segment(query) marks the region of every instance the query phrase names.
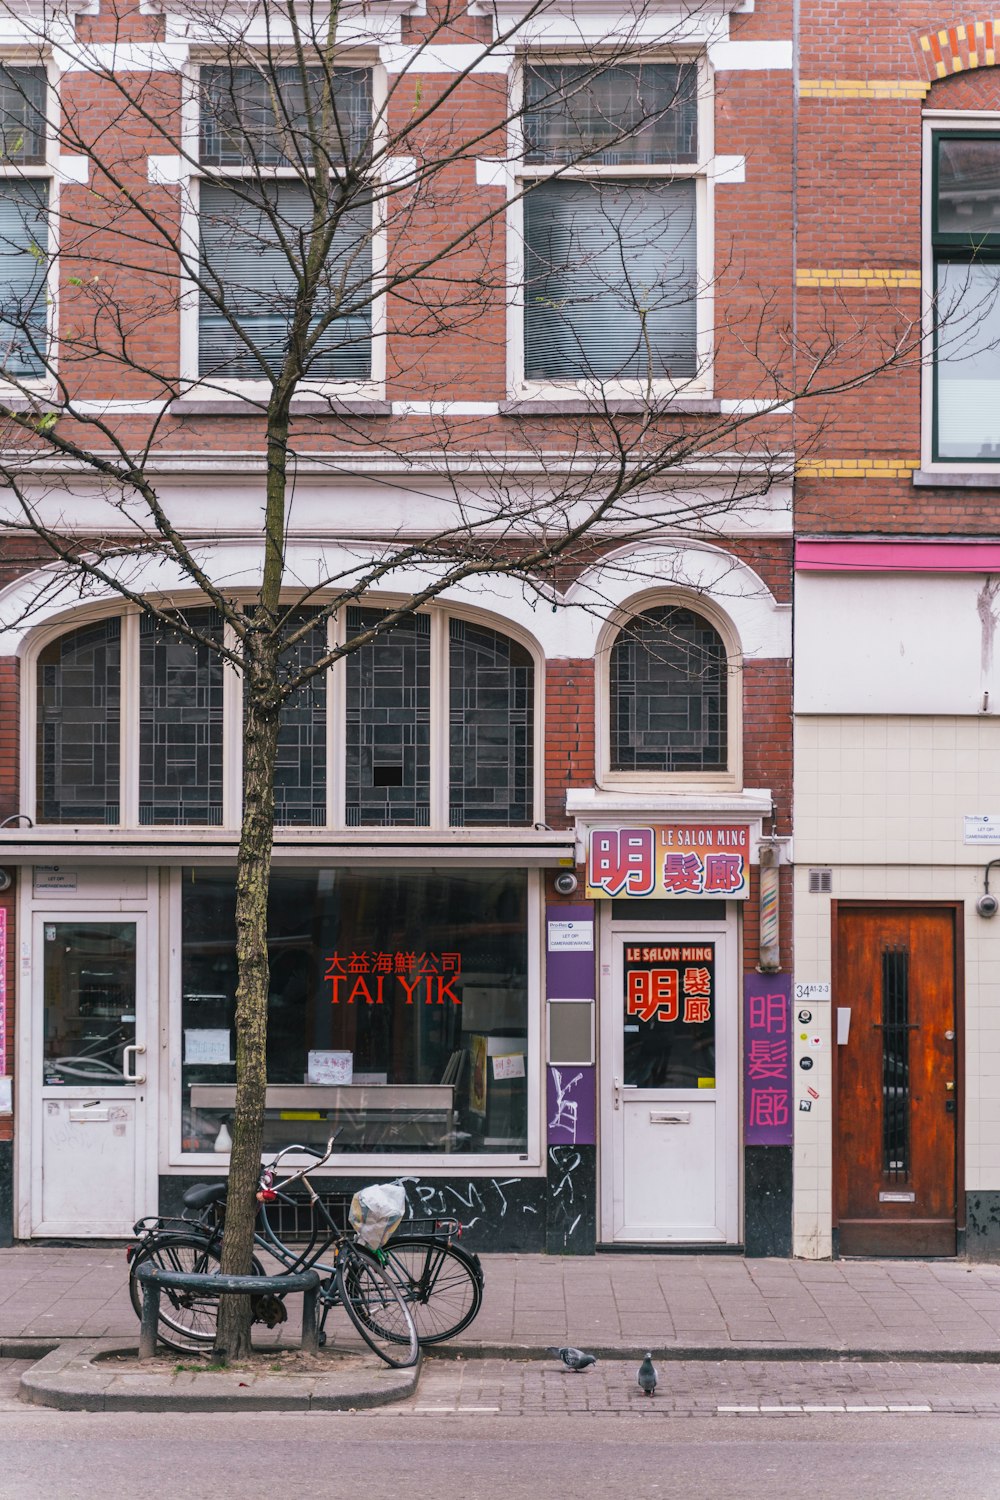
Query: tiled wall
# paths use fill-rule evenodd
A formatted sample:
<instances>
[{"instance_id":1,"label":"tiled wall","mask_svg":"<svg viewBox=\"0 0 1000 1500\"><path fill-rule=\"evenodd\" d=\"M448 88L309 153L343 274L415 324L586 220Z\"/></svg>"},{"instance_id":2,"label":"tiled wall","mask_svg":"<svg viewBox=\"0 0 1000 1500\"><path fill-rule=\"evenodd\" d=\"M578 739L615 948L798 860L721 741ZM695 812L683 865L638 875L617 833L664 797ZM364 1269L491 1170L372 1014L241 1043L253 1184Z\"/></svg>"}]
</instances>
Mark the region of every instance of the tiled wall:
<instances>
[{"instance_id":1,"label":"tiled wall","mask_svg":"<svg viewBox=\"0 0 1000 1500\"><path fill-rule=\"evenodd\" d=\"M965 813L1000 811L1000 718L837 717L800 719L796 726L795 977L799 982L831 979L831 899L965 900L965 1040L964 1091L966 1191L1000 1190L1000 917L984 921L974 910L988 859L1000 856L1000 847L964 845L963 820ZM819 1095L808 1114L796 1113L794 1224L794 1252L805 1257L828 1257L832 1247L832 1135L831 1062L833 1001L813 1003L814 1028L830 1039L816 1054L809 1080ZM832 868L832 895L809 894L808 871L812 865ZM1000 867L992 886L1000 895Z\"/></svg>"}]
</instances>

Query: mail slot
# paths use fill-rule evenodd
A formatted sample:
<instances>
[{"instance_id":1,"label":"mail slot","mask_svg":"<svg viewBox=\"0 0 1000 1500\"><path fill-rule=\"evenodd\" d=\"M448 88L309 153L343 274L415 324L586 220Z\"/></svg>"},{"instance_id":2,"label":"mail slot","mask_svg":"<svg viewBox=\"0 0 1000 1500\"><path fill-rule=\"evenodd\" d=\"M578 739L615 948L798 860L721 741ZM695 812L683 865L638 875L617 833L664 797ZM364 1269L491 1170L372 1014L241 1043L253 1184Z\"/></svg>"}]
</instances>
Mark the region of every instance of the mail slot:
<instances>
[{"instance_id":1,"label":"mail slot","mask_svg":"<svg viewBox=\"0 0 1000 1500\"><path fill-rule=\"evenodd\" d=\"M76 1123L83 1122L110 1122L109 1107L97 1108L78 1107L80 1108L70 1108L69 1113L70 1122Z\"/></svg>"},{"instance_id":2,"label":"mail slot","mask_svg":"<svg viewBox=\"0 0 1000 1500\"><path fill-rule=\"evenodd\" d=\"M650 1124L689 1124L691 1119L691 1111L660 1111L650 1110Z\"/></svg>"}]
</instances>

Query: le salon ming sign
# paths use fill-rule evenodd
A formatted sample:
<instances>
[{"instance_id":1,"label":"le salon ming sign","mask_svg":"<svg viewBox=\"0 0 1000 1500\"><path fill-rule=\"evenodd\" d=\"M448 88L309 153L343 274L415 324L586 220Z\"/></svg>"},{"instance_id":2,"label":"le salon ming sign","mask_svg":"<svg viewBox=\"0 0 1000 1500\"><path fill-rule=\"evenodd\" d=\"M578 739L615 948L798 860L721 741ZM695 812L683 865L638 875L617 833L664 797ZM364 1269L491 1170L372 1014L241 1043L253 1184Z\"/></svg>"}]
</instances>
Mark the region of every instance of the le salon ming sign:
<instances>
[{"instance_id":1,"label":"le salon ming sign","mask_svg":"<svg viewBox=\"0 0 1000 1500\"><path fill-rule=\"evenodd\" d=\"M746 899L749 890L750 834L747 824L662 824L590 829L587 846L587 898L648 897L693 898L712 896L728 899Z\"/></svg>"}]
</instances>

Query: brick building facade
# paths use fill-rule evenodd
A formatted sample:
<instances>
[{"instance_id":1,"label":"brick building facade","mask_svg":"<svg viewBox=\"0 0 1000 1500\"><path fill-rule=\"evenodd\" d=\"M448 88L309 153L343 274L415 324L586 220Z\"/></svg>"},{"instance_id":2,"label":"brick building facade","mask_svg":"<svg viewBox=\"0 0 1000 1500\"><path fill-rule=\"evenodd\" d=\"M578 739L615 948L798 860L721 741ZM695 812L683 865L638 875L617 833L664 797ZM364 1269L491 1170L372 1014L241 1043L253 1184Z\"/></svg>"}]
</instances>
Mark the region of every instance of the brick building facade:
<instances>
[{"instance_id":1,"label":"brick building facade","mask_svg":"<svg viewBox=\"0 0 1000 1500\"><path fill-rule=\"evenodd\" d=\"M466 508L532 490L531 541L547 496L604 494L610 453L650 464L647 484L534 587L486 567L428 594L416 615L336 665L286 712L272 890L268 1149L339 1132L333 1186L405 1174L418 1210L461 1213L476 1246L590 1254L597 1244L705 1246L788 1254L792 1233L792 1131L788 1028L792 959L792 469L796 442L789 332L821 295L795 273L795 131L799 131L799 266L834 262L804 248L813 229L802 185L827 103L794 96L792 3L738 0L621 9L594 4L386 4L345 10L335 66L349 70L359 131L380 116L394 147L376 161L385 218L330 252L377 268L428 257L427 271L335 323L340 341L293 409L294 495L286 552L289 603L398 549L384 582L345 602L316 651L429 586L441 556L423 545ZM13 878L0 897L6 917L6 1037L13 1112L0 1117L0 1198L12 1236L121 1236L139 1214L173 1209L190 1181L224 1173L233 1088L233 874L241 812L239 676L142 615L141 598L186 616L207 605L181 567L137 553L123 455L142 453L141 471L213 585L241 599L257 580L268 453L252 359L202 285L178 289L171 245L240 294L266 351L268 229L248 229L241 198L264 162L270 202L297 223L288 141L265 140L278 107L253 81L289 66L288 37L265 7L238 40L248 111L213 137L207 103L234 91L234 45L198 7L91 7L39 29L12 4L1 32L5 120L41 94L45 140L7 129L5 190L35 253L7 227L22 330L9 357L0 657L0 864ZM45 547L17 533L19 495L76 547L118 537L132 550L125 597L99 577L72 593ZM628 302L601 258L606 224L639 261L666 234L652 282ZM555 292L551 225L586 240L595 280ZM831 479L801 479L809 517L827 516ZM808 474L848 451L823 430L808 449ZM744 1046L744 989L772 1032ZM897 483L887 468L856 486L865 506ZM508 509L483 530L504 562ZM30 260L52 268L41 304ZM565 98L587 100L589 136ZM836 348L828 377L855 353Z\"/></svg>"}]
</instances>

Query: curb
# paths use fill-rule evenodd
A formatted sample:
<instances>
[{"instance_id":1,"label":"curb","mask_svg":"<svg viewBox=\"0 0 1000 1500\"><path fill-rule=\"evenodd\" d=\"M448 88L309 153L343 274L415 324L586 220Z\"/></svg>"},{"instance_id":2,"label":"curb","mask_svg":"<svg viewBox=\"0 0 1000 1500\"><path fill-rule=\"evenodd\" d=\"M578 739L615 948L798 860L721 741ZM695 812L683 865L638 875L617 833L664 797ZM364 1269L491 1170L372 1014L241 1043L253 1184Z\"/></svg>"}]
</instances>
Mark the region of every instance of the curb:
<instances>
[{"instance_id":1,"label":"curb","mask_svg":"<svg viewBox=\"0 0 1000 1500\"><path fill-rule=\"evenodd\" d=\"M27 1403L67 1410L102 1411L317 1411L367 1410L405 1399L417 1391L421 1362L407 1369L392 1369L373 1356L343 1355L347 1367L319 1375L256 1375L244 1381L239 1372L184 1372L165 1374L144 1370L138 1362L126 1368L108 1363L107 1356L117 1354L135 1355L135 1345L110 1338L63 1344L49 1352L21 1376L19 1398Z\"/></svg>"},{"instance_id":2,"label":"curb","mask_svg":"<svg viewBox=\"0 0 1000 1500\"><path fill-rule=\"evenodd\" d=\"M717 1346L644 1343L604 1345L583 1340L584 1347L598 1358L608 1360L640 1358L648 1348L653 1358L666 1362L823 1362L852 1361L872 1363L1000 1364L1000 1344L986 1349L920 1349L912 1348L754 1344ZM543 1361L553 1359L547 1347L509 1343L484 1343L475 1345L436 1345L426 1352L428 1357L451 1360L504 1359Z\"/></svg>"}]
</instances>

